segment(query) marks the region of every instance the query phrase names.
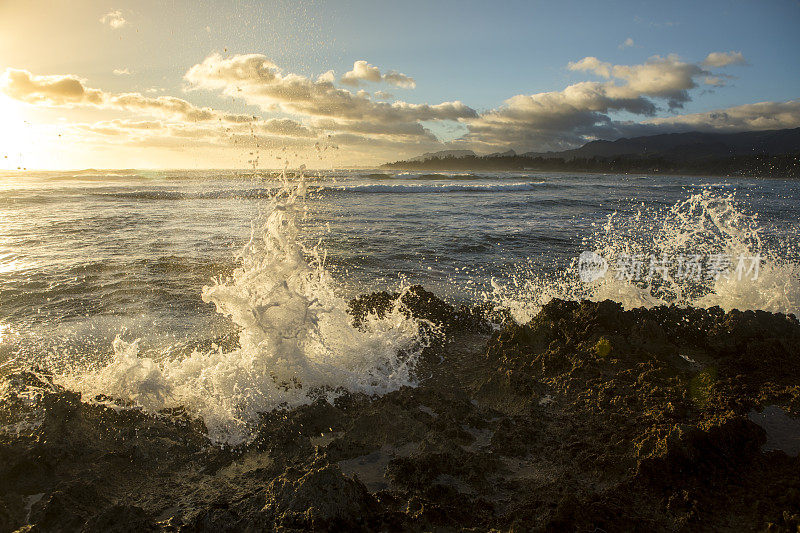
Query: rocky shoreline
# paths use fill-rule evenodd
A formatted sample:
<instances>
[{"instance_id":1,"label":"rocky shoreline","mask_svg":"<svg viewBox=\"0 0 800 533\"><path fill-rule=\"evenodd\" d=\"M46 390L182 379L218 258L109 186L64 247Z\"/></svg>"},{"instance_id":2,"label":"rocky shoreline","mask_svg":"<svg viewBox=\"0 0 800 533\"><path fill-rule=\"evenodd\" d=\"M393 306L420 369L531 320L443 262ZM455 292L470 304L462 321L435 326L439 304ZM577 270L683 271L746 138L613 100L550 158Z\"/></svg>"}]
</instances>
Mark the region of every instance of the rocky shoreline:
<instances>
[{"instance_id":1,"label":"rocky shoreline","mask_svg":"<svg viewBox=\"0 0 800 533\"><path fill-rule=\"evenodd\" d=\"M212 531L315 530L688 531L797 531L800 526L800 328L797 318L778 314L666 307L625 311L616 303L552 301L526 326L491 316L502 325L492 326L488 309L451 306L418 286L401 297L409 313L427 320L439 339L427 349L418 368L419 384L375 398L345 393L332 404L322 400L296 409L265 414L250 445L232 450L209 444L202 423L177 410L151 415L94 402L54 385L47 375L30 371L3 376L0 386L0 531ZM387 309L399 295L379 292L350 302L355 323L368 311Z\"/></svg>"}]
</instances>

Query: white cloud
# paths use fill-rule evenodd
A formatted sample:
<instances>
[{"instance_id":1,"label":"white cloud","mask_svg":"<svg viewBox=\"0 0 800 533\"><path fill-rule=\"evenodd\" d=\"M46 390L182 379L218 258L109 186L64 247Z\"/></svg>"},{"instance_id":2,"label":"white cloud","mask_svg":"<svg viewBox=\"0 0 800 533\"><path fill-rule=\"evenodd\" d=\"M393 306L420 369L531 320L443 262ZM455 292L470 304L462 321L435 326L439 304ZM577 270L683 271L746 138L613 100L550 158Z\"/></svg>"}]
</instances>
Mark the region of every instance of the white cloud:
<instances>
[{"instance_id":1,"label":"white cloud","mask_svg":"<svg viewBox=\"0 0 800 533\"><path fill-rule=\"evenodd\" d=\"M122 68L120 69L114 69L113 72L114 75L121 76L131 75L130 69L126 68Z\"/></svg>"},{"instance_id":2,"label":"white cloud","mask_svg":"<svg viewBox=\"0 0 800 533\"><path fill-rule=\"evenodd\" d=\"M515 96L506 100L502 106L484 113L475 119L462 119L468 128L468 134L454 144L465 147L490 150L512 147L523 150L552 150L572 147L596 138L613 139L625 135L697 129L736 131L800 126L796 102L755 104L710 113L646 119L642 122L620 122L613 119L613 112L623 111L645 117L654 117L662 101L671 110L678 109L691 99L690 91L702 84L718 87L725 86L727 76L713 74L702 65L683 61L674 54L663 57L655 55L640 65L615 65L590 56L568 64L569 70L594 73L607 81L577 83L557 91ZM709 54L715 64L724 65L741 62L736 54L725 54L725 59Z\"/></svg>"},{"instance_id":3,"label":"white cloud","mask_svg":"<svg viewBox=\"0 0 800 533\"><path fill-rule=\"evenodd\" d=\"M416 87L416 83L414 79L402 73L392 70L388 71L385 75L381 74L380 69L363 60L354 61L353 69L345 73L341 79L341 83L352 86L357 86L363 82L379 82L383 81L401 88L412 89Z\"/></svg>"},{"instance_id":4,"label":"white cloud","mask_svg":"<svg viewBox=\"0 0 800 533\"><path fill-rule=\"evenodd\" d=\"M632 47L635 45L634 40L630 37L628 37L619 46L618 48L621 49Z\"/></svg>"},{"instance_id":5,"label":"white cloud","mask_svg":"<svg viewBox=\"0 0 800 533\"><path fill-rule=\"evenodd\" d=\"M252 116L234 114L198 107L185 100L169 96L152 97L136 93L108 93L98 89L87 87L85 81L74 75L61 75L39 76L24 70L8 68L0 76L0 91L12 98L31 104L54 107L91 107L132 111L167 117L172 117L191 122L217 120L237 123L253 121Z\"/></svg>"},{"instance_id":6,"label":"white cloud","mask_svg":"<svg viewBox=\"0 0 800 533\"><path fill-rule=\"evenodd\" d=\"M184 78L195 88L218 90L228 96L241 99L266 111L280 111L307 117L330 118L342 121L361 121L374 123L376 128L383 125L390 132L394 123L410 123L429 120L454 120L477 117L477 112L457 100L433 105L398 102L391 103L375 101L364 90L356 93L335 86L330 73L326 73L314 80L292 73L284 74L281 69L263 55L254 54L233 56L225 58L218 54L211 54L203 62L190 67Z\"/></svg>"},{"instance_id":7,"label":"white cloud","mask_svg":"<svg viewBox=\"0 0 800 533\"><path fill-rule=\"evenodd\" d=\"M598 58L591 56L587 56L576 62L569 62L567 66L568 69L574 71L589 71L605 78L610 78L611 76L612 64L600 61Z\"/></svg>"},{"instance_id":8,"label":"white cloud","mask_svg":"<svg viewBox=\"0 0 800 533\"><path fill-rule=\"evenodd\" d=\"M795 128L800 127L800 99L783 102L764 102L742 105L708 112L649 119L643 122L640 128L645 131L655 132L674 131L719 131L730 132L754 130L765 130Z\"/></svg>"},{"instance_id":9,"label":"white cloud","mask_svg":"<svg viewBox=\"0 0 800 533\"><path fill-rule=\"evenodd\" d=\"M383 77L383 80L388 83L396 86L402 88L413 89L416 87L416 83L414 79L402 73L392 70L386 73Z\"/></svg>"},{"instance_id":10,"label":"white cloud","mask_svg":"<svg viewBox=\"0 0 800 533\"><path fill-rule=\"evenodd\" d=\"M600 61L595 57L586 57L579 61L568 63L568 69L575 71L589 71L605 78L623 81L623 85L610 84L606 86L610 95L630 97L647 96L667 99L671 108L680 107L689 100L688 90L697 87L696 78L711 74L696 64L681 61L677 55L671 54L665 57L653 56L644 63L636 65L614 65Z\"/></svg>"},{"instance_id":11,"label":"white cloud","mask_svg":"<svg viewBox=\"0 0 800 533\"><path fill-rule=\"evenodd\" d=\"M227 149L281 147L312 150L327 142L348 148L340 152L347 162L370 163L448 148L465 148L489 152L513 148L519 151L569 149L590 140L681 131L736 131L800 127L800 100L751 104L705 113L656 117L659 111L680 109L701 85L722 87L730 76L711 71L709 64L724 66L744 62L735 53L711 54L701 63L688 62L674 55L652 57L640 64L618 65L589 56L566 65L571 71L589 73L599 79L574 83L561 90L511 96L496 108L480 113L458 101L434 104L391 101L394 97L383 91L350 90L340 87L332 69L314 78L286 72L260 53L225 57L214 53L189 69L184 76L190 90L210 90L261 109L267 119L198 106L182 98L133 92L113 93L89 86L87 81L73 74L42 76L16 69L0 70L0 92L20 101L43 107L82 107L130 113L129 117L73 126L75 130L99 143L173 150L212 147ZM372 80L387 82L390 76L364 61L355 63L351 78L359 83ZM443 143L427 128L430 122L440 121L436 132L454 124L467 133L451 142ZM639 120L619 120L619 112L639 116Z\"/></svg>"},{"instance_id":12,"label":"white cloud","mask_svg":"<svg viewBox=\"0 0 800 533\"><path fill-rule=\"evenodd\" d=\"M654 56L641 65L614 65L594 57L587 57L567 65L571 71L591 72L607 80L598 82L586 81L571 85L560 91L516 95L506 100L503 106L485 113L476 119L465 119L469 132L465 139L485 148L513 146L522 149L558 149L581 143L585 139L601 132L609 132L613 122L609 113L623 111L636 115L653 116L659 108L654 100L664 100L670 108L677 108L689 99L688 90L697 86L696 79L709 73L696 65L680 61L676 56Z\"/></svg>"},{"instance_id":13,"label":"white cloud","mask_svg":"<svg viewBox=\"0 0 800 533\"><path fill-rule=\"evenodd\" d=\"M121 28L127 24L126 20L123 16L121 10L113 10L103 15L99 20L103 24L107 24L113 29L117 29Z\"/></svg>"},{"instance_id":14,"label":"white cloud","mask_svg":"<svg viewBox=\"0 0 800 533\"><path fill-rule=\"evenodd\" d=\"M85 87L83 80L73 75L36 76L25 70L7 68L0 78L0 90L12 98L29 103L58 106L65 106L73 104L100 105L104 99L102 91Z\"/></svg>"},{"instance_id":15,"label":"white cloud","mask_svg":"<svg viewBox=\"0 0 800 533\"><path fill-rule=\"evenodd\" d=\"M583 137L599 127L611 123L607 112L624 110L635 114L652 115L656 109L654 104L645 98L610 98L605 83L583 82L570 86L562 91L558 91L515 96L506 100L503 106L482 114L479 118L465 121L469 131L465 139L476 144L476 148L513 147L525 149L559 149L579 143Z\"/></svg>"},{"instance_id":16,"label":"white cloud","mask_svg":"<svg viewBox=\"0 0 800 533\"><path fill-rule=\"evenodd\" d=\"M202 71L204 83L246 100L253 99L268 110L293 112L303 121L286 118L263 118L200 107L180 98L169 96L151 96L136 92L114 93L90 87L85 80L73 75L39 76L24 70L8 69L0 73L0 92L25 103L43 107L87 108L129 112L133 117L76 125L74 129L95 142L131 147L162 148L180 150L205 146L267 148L291 147L302 150L330 142L345 143L363 157L378 157L381 150L394 155L409 150L435 150L443 145L420 121L478 115L460 102L447 102L436 105L374 102L365 91L354 93L332 86L328 72L315 81L301 76L281 73L261 58L238 58L241 60L217 64L206 63Z\"/></svg>"},{"instance_id":17,"label":"white cloud","mask_svg":"<svg viewBox=\"0 0 800 533\"><path fill-rule=\"evenodd\" d=\"M743 54L740 52L729 51L731 52L713 52L708 54L708 55L702 63L704 67L719 68L731 65L743 65L747 64Z\"/></svg>"},{"instance_id":18,"label":"white cloud","mask_svg":"<svg viewBox=\"0 0 800 533\"><path fill-rule=\"evenodd\" d=\"M345 73L341 78L341 82L348 85L358 86L361 81L381 82L382 76L379 69L367 63L367 61L359 60L354 63L352 70Z\"/></svg>"},{"instance_id":19,"label":"white cloud","mask_svg":"<svg viewBox=\"0 0 800 533\"><path fill-rule=\"evenodd\" d=\"M331 83L331 84L335 82L335 74L333 70L329 70L324 73L318 76L317 81L321 83Z\"/></svg>"}]
</instances>

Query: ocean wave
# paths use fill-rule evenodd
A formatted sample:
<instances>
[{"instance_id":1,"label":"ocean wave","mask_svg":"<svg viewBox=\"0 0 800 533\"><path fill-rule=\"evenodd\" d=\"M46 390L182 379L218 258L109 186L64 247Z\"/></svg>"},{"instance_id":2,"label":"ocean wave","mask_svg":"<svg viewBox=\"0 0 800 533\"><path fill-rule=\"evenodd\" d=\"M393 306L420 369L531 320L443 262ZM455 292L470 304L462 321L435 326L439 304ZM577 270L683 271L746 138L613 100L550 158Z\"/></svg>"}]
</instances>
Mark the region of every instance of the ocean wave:
<instances>
[{"instance_id":1,"label":"ocean wave","mask_svg":"<svg viewBox=\"0 0 800 533\"><path fill-rule=\"evenodd\" d=\"M311 186L307 188L308 192L325 194L336 193L406 193L491 192L503 192L528 191L540 189L544 185L550 186L545 182L515 182L511 183L469 184L446 183L442 184L395 184L379 183L352 185ZM269 199L279 191L279 187L260 187L256 188L190 192L170 190L153 189L130 191L96 192L95 196L119 200L187 200L220 199Z\"/></svg>"},{"instance_id":2,"label":"ocean wave","mask_svg":"<svg viewBox=\"0 0 800 533\"><path fill-rule=\"evenodd\" d=\"M530 180L541 181L544 179L540 176L512 175L493 173L488 173L484 174L478 173L462 173L458 174L436 173L425 173L403 172L395 175L381 174L369 174L362 176L374 179L390 179L409 180L432 181L462 181L485 180Z\"/></svg>"},{"instance_id":3,"label":"ocean wave","mask_svg":"<svg viewBox=\"0 0 800 533\"><path fill-rule=\"evenodd\" d=\"M332 191L349 193L436 193L459 192L473 192L477 193L488 192L501 192L530 191L539 189L547 182L526 182L478 184L384 184L349 185L328 187L320 189L324 192Z\"/></svg>"},{"instance_id":4,"label":"ocean wave","mask_svg":"<svg viewBox=\"0 0 800 533\"><path fill-rule=\"evenodd\" d=\"M428 339L420 321L403 313L400 302L384 315L368 314L359 328L354 325L345 300L325 267L321 254L301 244L303 233L299 224L305 212L302 201L307 189L302 180L290 186L288 179L282 193L270 196L270 203L254 223L251 238L238 257L241 265L230 275L202 288L202 301L214 304L219 314L228 317L239 329L238 347L227 352L218 347L205 351L199 350L182 359L156 360L141 353L138 340L126 342L119 337L113 342L114 358L109 364L98 369L78 369L58 377L59 383L92 397L100 394L122 399L151 412L181 406L203 419L211 441L236 445L250 440L262 413L281 407L292 407L313 402L318 397L333 398L345 391L377 395L415 384L414 367ZM169 258L164 265L170 271L175 263Z\"/></svg>"},{"instance_id":5,"label":"ocean wave","mask_svg":"<svg viewBox=\"0 0 800 533\"><path fill-rule=\"evenodd\" d=\"M655 200L649 210L639 210L634 216L621 216L616 212L607 216L606 224L596 227L595 233L583 241L585 248L604 260L606 267L597 278L587 282L580 281L580 264L576 259L565 269L552 275L543 272L534 265L524 268L508 284L492 280L492 292L483 296L497 308L507 310L519 323L525 323L534 317L545 304L554 298L569 300L589 299L595 301L611 300L621 303L626 309L667 305L746 310L758 310L800 315L800 263L789 257L790 242L767 246L764 227L759 224L757 213L750 213L730 191L711 185L664 210ZM676 269L681 261L691 257L732 262L720 264L727 270L716 275L687 275ZM642 262L640 275L627 277L621 274L620 266L633 257ZM647 277L648 261L662 269ZM752 269L743 274L748 265Z\"/></svg>"},{"instance_id":6,"label":"ocean wave","mask_svg":"<svg viewBox=\"0 0 800 533\"><path fill-rule=\"evenodd\" d=\"M156 189L150 190L127 191L121 192L97 192L96 196L109 198L117 200L121 199L134 200L183 200L206 199L225 199L232 198L255 199L268 199L276 192L277 188L266 187L260 188L208 191L192 192L186 192L170 190L160 190Z\"/></svg>"}]
</instances>

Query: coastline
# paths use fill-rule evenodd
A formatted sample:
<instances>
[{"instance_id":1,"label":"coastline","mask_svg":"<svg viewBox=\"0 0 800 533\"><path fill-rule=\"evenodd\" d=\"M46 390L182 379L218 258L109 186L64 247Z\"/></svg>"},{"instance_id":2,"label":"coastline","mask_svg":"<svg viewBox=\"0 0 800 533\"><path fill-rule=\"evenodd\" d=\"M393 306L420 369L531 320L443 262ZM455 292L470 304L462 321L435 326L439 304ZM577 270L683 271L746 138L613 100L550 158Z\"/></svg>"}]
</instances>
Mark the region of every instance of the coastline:
<instances>
[{"instance_id":1,"label":"coastline","mask_svg":"<svg viewBox=\"0 0 800 533\"><path fill-rule=\"evenodd\" d=\"M704 161L701 166L687 165L683 163L632 158L628 160L597 158L593 160L572 160L514 157L476 157L446 158L416 162L403 161L381 165L376 169L383 170L416 172L423 171L435 172L439 171L452 172L466 171L477 172L504 172L508 171L547 172L588 174L636 174L696 177L703 176L707 177L783 179L791 180L800 179L800 156L796 155L766 157L759 159L754 156L739 162L734 158Z\"/></svg>"},{"instance_id":2,"label":"coastline","mask_svg":"<svg viewBox=\"0 0 800 533\"><path fill-rule=\"evenodd\" d=\"M453 307L418 286L401 297L407 313L430 323L440 334L424 353L417 369L418 385L371 398L361 394L342 394L331 403L321 399L299 408L264 413L251 443L237 448L212 446L205 437L203 424L179 408L149 415L105 398L88 399L52 384L48 376L31 371L4 376L0 401L0 480L0 530L13 530L29 523L38 529L131 530L236 530L244 528L383 530L488 528L550 530L602 528L609 531L646 526L655 530L703 528L732 531L798 527L799 484L800 324L792 315L670 307L624 311L617 303L551 301L525 326L489 314L487 308ZM399 295L377 292L350 301L355 323L365 312L387 310Z\"/></svg>"}]
</instances>

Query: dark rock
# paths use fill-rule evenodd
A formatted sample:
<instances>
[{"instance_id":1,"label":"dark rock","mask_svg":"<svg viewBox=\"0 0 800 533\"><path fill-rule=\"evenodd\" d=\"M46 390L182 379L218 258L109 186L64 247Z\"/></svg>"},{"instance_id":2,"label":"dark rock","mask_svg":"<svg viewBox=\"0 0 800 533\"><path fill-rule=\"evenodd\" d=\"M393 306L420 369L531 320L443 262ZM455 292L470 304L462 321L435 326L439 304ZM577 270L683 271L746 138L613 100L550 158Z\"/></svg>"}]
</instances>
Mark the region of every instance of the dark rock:
<instances>
[{"instance_id":1,"label":"dark rock","mask_svg":"<svg viewBox=\"0 0 800 533\"><path fill-rule=\"evenodd\" d=\"M286 526L319 529L327 529L332 526L351 529L363 527L368 519L372 518L380 511L377 502L359 481L345 477L337 466L328 464L307 469L290 468L268 485L265 511L272 515L276 524Z\"/></svg>"},{"instance_id":2,"label":"dark rock","mask_svg":"<svg viewBox=\"0 0 800 533\"><path fill-rule=\"evenodd\" d=\"M362 323L366 315L374 313L381 317L395 306L398 300L402 305L401 310L408 315L431 323L439 327L446 334L452 334L459 331L486 332L492 331L488 321L489 313L486 308L462 305L457 308L443 301L419 285L413 285L401 294L397 293L378 292L358 297L349 302L349 311L354 319L354 323L358 326Z\"/></svg>"},{"instance_id":3,"label":"dark rock","mask_svg":"<svg viewBox=\"0 0 800 533\"><path fill-rule=\"evenodd\" d=\"M134 533L152 531L156 529L155 525L145 511L139 507L126 505L114 505L107 508L90 519L84 526L83 531L87 533Z\"/></svg>"},{"instance_id":4,"label":"dark rock","mask_svg":"<svg viewBox=\"0 0 800 533\"><path fill-rule=\"evenodd\" d=\"M264 413L250 443L234 448L213 446L205 436L205 426L181 408L151 416L118 401L113 409L56 386L47 374L32 371L5 376L0 383L0 531L126 531L403 530L626 531L722 530L727 531L796 530L800 521L800 458L787 455L782 446L764 446L767 436L754 414L778 412L791 421L800 416L800 325L794 317L767 313L665 307L625 311L618 303L552 301L525 326L505 320L493 335L485 309L451 306L418 286L402 294L376 293L352 300L350 307L357 325L369 312L384 313L399 300L405 313L430 322L429 332L437 336L418 371L419 384L376 397L347 393L330 403L322 398L295 409Z\"/></svg>"},{"instance_id":5,"label":"dark rock","mask_svg":"<svg viewBox=\"0 0 800 533\"><path fill-rule=\"evenodd\" d=\"M76 480L61 483L56 486L54 491L32 506L30 517L31 522L36 525L35 530L53 532L69 532L78 530L106 503L97 490L97 484L87 480Z\"/></svg>"}]
</instances>

